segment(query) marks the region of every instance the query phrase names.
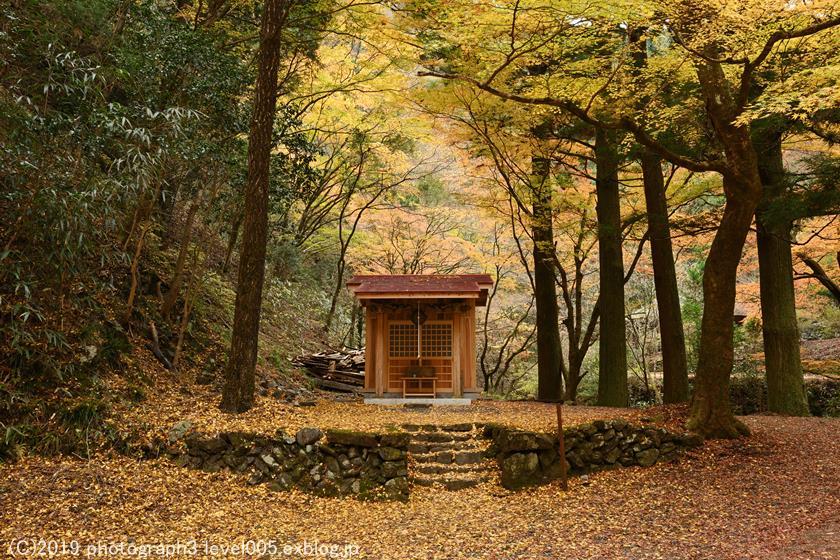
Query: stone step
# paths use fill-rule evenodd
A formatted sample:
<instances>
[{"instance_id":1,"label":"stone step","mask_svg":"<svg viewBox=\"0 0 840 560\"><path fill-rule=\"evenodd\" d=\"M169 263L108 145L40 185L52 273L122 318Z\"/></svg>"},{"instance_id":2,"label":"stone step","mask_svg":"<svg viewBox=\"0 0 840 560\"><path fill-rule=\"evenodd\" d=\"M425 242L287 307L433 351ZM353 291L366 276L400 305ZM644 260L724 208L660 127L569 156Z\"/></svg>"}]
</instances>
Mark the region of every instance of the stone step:
<instances>
[{"instance_id":1,"label":"stone step","mask_svg":"<svg viewBox=\"0 0 840 560\"><path fill-rule=\"evenodd\" d=\"M469 465L459 465L451 464L447 465L435 463L427 463L416 466L413 470L413 472L425 475L462 474L485 473L490 473L499 470L496 466L489 463Z\"/></svg>"},{"instance_id":2,"label":"stone step","mask_svg":"<svg viewBox=\"0 0 840 560\"><path fill-rule=\"evenodd\" d=\"M403 430L414 433L415 432L434 432L439 431L438 425L428 424L413 424L407 423L402 425Z\"/></svg>"},{"instance_id":3,"label":"stone step","mask_svg":"<svg viewBox=\"0 0 840 560\"><path fill-rule=\"evenodd\" d=\"M467 432L465 433L459 433L438 431L436 432L421 432L413 434L412 440L416 442L432 442L437 443L459 441L465 441L474 439L473 434Z\"/></svg>"},{"instance_id":4,"label":"stone step","mask_svg":"<svg viewBox=\"0 0 840 560\"><path fill-rule=\"evenodd\" d=\"M486 443L475 440L466 440L468 441L446 442L435 443L427 442L413 442L409 444L408 451L413 454L417 454L432 453L442 451L451 451L482 450L486 448Z\"/></svg>"},{"instance_id":5,"label":"stone step","mask_svg":"<svg viewBox=\"0 0 840 560\"><path fill-rule=\"evenodd\" d=\"M441 487L447 490L454 491L476 486L491 479L488 477L456 478L455 477L437 478L415 477L412 481L414 485L429 487Z\"/></svg>"},{"instance_id":6,"label":"stone step","mask_svg":"<svg viewBox=\"0 0 840 560\"><path fill-rule=\"evenodd\" d=\"M412 432L437 432L441 431L446 432L471 432L477 430L479 431L483 429L483 424L467 423L459 423L455 424L440 425L432 424L403 424L402 427L405 431Z\"/></svg>"},{"instance_id":7,"label":"stone step","mask_svg":"<svg viewBox=\"0 0 840 560\"><path fill-rule=\"evenodd\" d=\"M470 451L462 451L458 452L448 451L441 451L425 454L421 454L413 455L414 460L418 463L422 463L455 464L459 465L476 464L482 463L487 460L482 451L476 450Z\"/></svg>"}]
</instances>

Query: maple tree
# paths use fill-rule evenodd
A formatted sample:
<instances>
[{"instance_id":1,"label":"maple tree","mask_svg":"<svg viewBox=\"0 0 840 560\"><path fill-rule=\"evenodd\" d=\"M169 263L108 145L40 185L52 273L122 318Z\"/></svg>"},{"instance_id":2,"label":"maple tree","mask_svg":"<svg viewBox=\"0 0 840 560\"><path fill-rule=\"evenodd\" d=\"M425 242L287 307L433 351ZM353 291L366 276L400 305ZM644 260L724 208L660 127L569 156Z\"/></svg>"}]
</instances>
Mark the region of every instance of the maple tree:
<instances>
[{"instance_id":1,"label":"maple tree","mask_svg":"<svg viewBox=\"0 0 840 560\"><path fill-rule=\"evenodd\" d=\"M838 26L840 20L811 5L794 12L779 4L772 17L760 10L746 16L729 6L720 8L692 3L679 3L642 21L632 21L625 26L650 29L654 22L664 26L675 47L667 50L664 57L690 61L695 71L695 99L703 102L705 115L712 124L711 137L721 150L705 158L683 153L652 135L657 122L648 122L647 115L625 110L616 118L600 115L596 103L607 103L620 95L615 89L616 65L597 67L598 57L581 71L589 79L569 78L578 58L545 79L543 69L555 66L544 61L564 55L563 49L580 38L608 47L601 51L620 58L621 50L614 30L626 21L621 13L582 13L574 18L574 7L558 6L557 12L516 2L509 6L499 5L480 11L485 18L499 17L508 23L497 50L459 52L445 61L444 68L422 73L440 78L466 81L481 90L513 102L556 107L596 127L596 148L600 145L607 176L595 180L604 185L601 221L610 220L607 209L616 207L611 193L613 152L609 136L615 129L631 132L636 141L674 163L694 171L720 173L727 202L707 259L704 277L704 307L700 356L692 402L691 427L709 435L732 437L747 429L733 416L729 405L728 382L733 362L732 327L737 269L745 241L761 196L762 185L746 109L755 74L781 42L811 36ZM622 382L614 376L608 356L602 355L603 382L598 391L614 391L620 401ZM742 40L731 39L750 15L756 18ZM610 260L602 258L602 290L615 291L605 276ZM733 80L726 72L724 68L735 67L740 71ZM463 48L463 38L456 33L450 41ZM498 85L505 80L516 79L515 91L508 85ZM624 352L611 352L611 359L624 360ZM779 18L795 26L791 30L780 24ZM536 72L529 69L542 62L543 68ZM754 34L755 25L763 31L758 37ZM481 64L468 64L481 59Z\"/></svg>"},{"instance_id":2,"label":"maple tree","mask_svg":"<svg viewBox=\"0 0 840 560\"><path fill-rule=\"evenodd\" d=\"M831 557L838 502L836 428L838 410L840 318L840 89L840 14L835 2L770 0L604 0L411 0L395 3L361 0L12 0L0 6L0 398L0 547L27 536L97 542L126 537L132 545L197 537L215 541L312 538L355 548L365 557L795 558ZM349 393L328 393L299 357L322 356L333 374L360 383L370 310L344 285L352 274L490 274L485 306L460 305L461 369L475 357L475 380L484 393L468 406L397 407L365 405L353 385L332 382ZM188 438L217 443L243 437L288 442L305 455L307 473L363 471L387 455L401 455L395 479L409 491L408 503L380 503L279 490L219 464L201 463L208 472L183 468ZM509 432L549 449L519 454L525 465L591 452L595 472L516 494L503 489L491 445L493 425L540 434ZM298 445L297 432L315 430L370 431L411 442L409 447L356 454L321 443ZM635 425L619 459L610 463L610 429L623 422ZM237 465L264 465L276 476L285 468L255 449ZM561 413L573 434L595 432L586 442L556 439ZM668 463L683 438L704 443Z\"/></svg>"},{"instance_id":3,"label":"maple tree","mask_svg":"<svg viewBox=\"0 0 840 560\"><path fill-rule=\"evenodd\" d=\"M834 319L817 303L836 292L836 91L832 88L837 20L831 5L740 2L722 7L692 2L663 7L642 1L591 6L568 1L498 3L417 1L396 7L352 1L282 4L286 18L271 49L277 64L264 69L261 130L249 141L249 123L257 113L260 25L267 4L249 0L175 3L98 0L90 5L49 3L41 14L18 2L4 12L2 51L11 62L3 71L3 211L10 216L0 230L4 318L2 331L9 350L2 363L12 387L31 386L42 373L51 392L95 373L82 348L140 339L165 369L186 371L217 337L236 351L219 351L231 376L223 407L234 412L253 406L260 364L285 364L272 339L261 347L262 331L284 332L300 298L313 309L296 329L318 323L320 333L301 335L299 345L363 344L363 313L342 284L356 272L422 273L495 272L499 285L484 318L486 333L478 349L489 392L554 400L596 400L611 407L637 403L636 378L666 403L689 399L689 373L694 373L692 426L709 435L735 436L740 426L729 410L727 384L733 365L748 363L744 329L733 324L735 302L761 321L769 408L789 415L809 412L800 355L801 328L830 338ZM84 381L70 391L82 399ZM693 282L703 272L702 295Z\"/></svg>"}]
</instances>

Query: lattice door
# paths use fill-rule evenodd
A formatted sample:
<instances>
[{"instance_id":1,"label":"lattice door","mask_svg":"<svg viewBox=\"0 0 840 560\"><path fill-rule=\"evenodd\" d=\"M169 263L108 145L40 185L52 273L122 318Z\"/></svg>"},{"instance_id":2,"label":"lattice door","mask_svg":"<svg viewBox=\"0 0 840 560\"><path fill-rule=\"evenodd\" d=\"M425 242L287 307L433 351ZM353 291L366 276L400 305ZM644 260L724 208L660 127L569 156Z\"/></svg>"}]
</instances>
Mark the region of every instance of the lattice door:
<instances>
[{"instance_id":1,"label":"lattice door","mask_svg":"<svg viewBox=\"0 0 840 560\"><path fill-rule=\"evenodd\" d=\"M449 321L427 321L421 326L420 339L421 354L418 360L418 344L417 327L410 321L389 321L388 326L389 369L388 384L388 391L400 391L402 386L401 379L410 367L420 365L433 367L437 378L437 386L439 390L452 390L452 382L453 322Z\"/></svg>"}]
</instances>

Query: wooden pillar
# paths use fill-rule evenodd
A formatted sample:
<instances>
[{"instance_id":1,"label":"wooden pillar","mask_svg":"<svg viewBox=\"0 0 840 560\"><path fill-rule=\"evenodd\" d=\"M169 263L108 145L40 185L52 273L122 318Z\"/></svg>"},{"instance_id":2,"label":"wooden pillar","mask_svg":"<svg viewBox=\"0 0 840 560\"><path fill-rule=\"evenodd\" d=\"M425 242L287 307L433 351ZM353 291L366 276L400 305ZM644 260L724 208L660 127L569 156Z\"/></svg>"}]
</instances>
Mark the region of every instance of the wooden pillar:
<instances>
[{"instance_id":1,"label":"wooden pillar","mask_svg":"<svg viewBox=\"0 0 840 560\"><path fill-rule=\"evenodd\" d=\"M479 392L476 383L476 362L475 339L475 330L476 324L475 317L476 311L475 302L471 301L463 319L464 325L463 333L464 345L464 354L462 357L464 386L464 391L469 392Z\"/></svg>"},{"instance_id":2,"label":"wooden pillar","mask_svg":"<svg viewBox=\"0 0 840 560\"><path fill-rule=\"evenodd\" d=\"M386 390L387 376L386 347L386 331L387 327L386 314L378 305L376 313L376 327L375 362L376 394L381 397Z\"/></svg>"},{"instance_id":3,"label":"wooden pillar","mask_svg":"<svg viewBox=\"0 0 840 560\"><path fill-rule=\"evenodd\" d=\"M375 353L376 346L375 335L377 331L377 327L375 315L372 310L372 305L365 306L365 382L364 387L366 391L375 391L376 386L375 369L376 358Z\"/></svg>"},{"instance_id":4,"label":"wooden pillar","mask_svg":"<svg viewBox=\"0 0 840 560\"><path fill-rule=\"evenodd\" d=\"M462 373L461 360L463 340L462 313L459 306L456 306L453 313L452 350L452 387L453 397L462 397Z\"/></svg>"}]
</instances>

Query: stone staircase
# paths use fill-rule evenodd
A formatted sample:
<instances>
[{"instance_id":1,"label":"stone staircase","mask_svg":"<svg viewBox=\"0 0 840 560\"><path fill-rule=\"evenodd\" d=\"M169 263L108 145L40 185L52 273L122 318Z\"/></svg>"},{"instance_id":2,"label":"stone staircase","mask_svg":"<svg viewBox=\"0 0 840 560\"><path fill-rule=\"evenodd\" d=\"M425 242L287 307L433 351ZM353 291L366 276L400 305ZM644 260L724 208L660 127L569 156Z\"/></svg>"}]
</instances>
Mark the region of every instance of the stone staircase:
<instances>
[{"instance_id":1,"label":"stone staircase","mask_svg":"<svg viewBox=\"0 0 840 560\"><path fill-rule=\"evenodd\" d=\"M408 448L410 459L409 479L413 484L421 486L435 486L450 490L458 490L471 487L493 479L498 474L498 468L493 460L486 458L484 453L490 443L481 436L483 426L467 423L440 426L428 424L419 425L407 424L402 427L412 435Z\"/></svg>"}]
</instances>

